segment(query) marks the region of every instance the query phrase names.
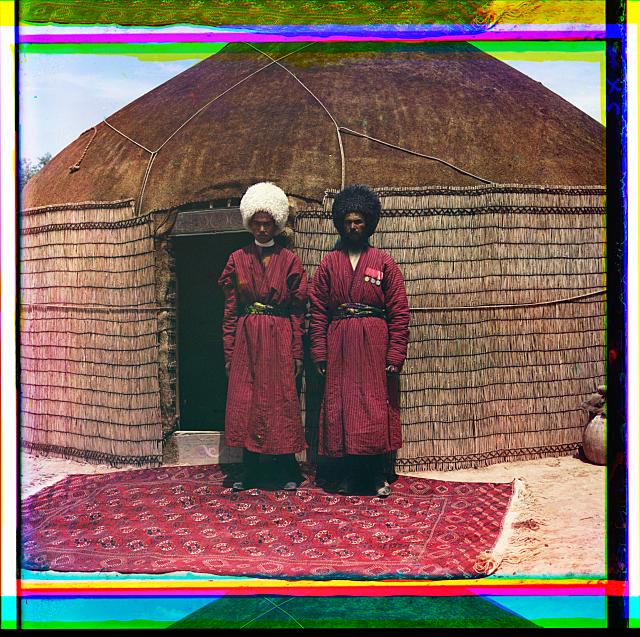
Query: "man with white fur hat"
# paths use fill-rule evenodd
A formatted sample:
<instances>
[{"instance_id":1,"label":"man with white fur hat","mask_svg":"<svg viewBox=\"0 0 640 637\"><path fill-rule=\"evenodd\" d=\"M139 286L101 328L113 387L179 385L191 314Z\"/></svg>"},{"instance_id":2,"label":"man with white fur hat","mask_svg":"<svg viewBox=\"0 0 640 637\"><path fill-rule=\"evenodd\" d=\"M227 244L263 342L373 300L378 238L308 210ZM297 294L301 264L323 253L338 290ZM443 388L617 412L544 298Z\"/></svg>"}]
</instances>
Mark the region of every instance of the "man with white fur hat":
<instances>
[{"instance_id":1,"label":"man with white fur hat","mask_svg":"<svg viewBox=\"0 0 640 637\"><path fill-rule=\"evenodd\" d=\"M299 258L291 251L275 243L273 237L284 230L289 210L287 196L280 188L268 181L249 186L240 203L243 225L253 236L253 241L245 247L232 253L218 281L225 294L223 326L223 341L226 369L229 381L225 423L225 442L227 446L243 448L243 469L241 477L233 484L234 491L266 485L293 491L303 479L294 454L306 448L306 444L295 380L302 372L302 334L307 295L307 278Z\"/></svg>"}]
</instances>

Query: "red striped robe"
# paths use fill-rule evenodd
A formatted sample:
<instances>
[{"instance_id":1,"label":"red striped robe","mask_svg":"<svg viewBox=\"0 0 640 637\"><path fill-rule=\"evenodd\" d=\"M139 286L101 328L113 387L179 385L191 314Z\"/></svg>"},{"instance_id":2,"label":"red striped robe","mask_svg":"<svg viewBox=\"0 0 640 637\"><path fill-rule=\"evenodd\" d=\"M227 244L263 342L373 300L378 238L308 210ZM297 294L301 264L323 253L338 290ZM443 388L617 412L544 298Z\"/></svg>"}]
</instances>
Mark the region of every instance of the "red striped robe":
<instances>
[{"instance_id":1,"label":"red striped robe","mask_svg":"<svg viewBox=\"0 0 640 637\"><path fill-rule=\"evenodd\" d=\"M225 298L223 325L223 340L225 361L231 361L225 422L225 443L231 447L242 447L254 452L269 454L296 453L306 448L305 438L295 380L294 359L303 359L302 340L303 323L307 297L307 278L299 258L292 252L276 244L265 269L255 242L232 253L217 283L223 287ZM286 307L292 312L290 317L243 314L244 307L256 301Z\"/></svg>"},{"instance_id":2,"label":"red striped robe","mask_svg":"<svg viewBox=\"0 0 640 637\"><path fill-rule=\"evenodd\" d=\"M354 272L346 250L334 250L324 257L313 279L310 293L311 309L311 355L314 362L327 361L324 396L320 414L318 452L322 456L341 457L347 455L376 455L400 449L402 443L397 376L386 376L386 365L401 367L405 360L408 341L409 311L403 278L398 266L387 253L372 247L365 247ZM352 318L330 321L332 314L341 303L359 303L384 308L387 313L387 320L376 317ZM380 286L364 279L370 270L383 272Z\"/></svg>"}]
</instances>

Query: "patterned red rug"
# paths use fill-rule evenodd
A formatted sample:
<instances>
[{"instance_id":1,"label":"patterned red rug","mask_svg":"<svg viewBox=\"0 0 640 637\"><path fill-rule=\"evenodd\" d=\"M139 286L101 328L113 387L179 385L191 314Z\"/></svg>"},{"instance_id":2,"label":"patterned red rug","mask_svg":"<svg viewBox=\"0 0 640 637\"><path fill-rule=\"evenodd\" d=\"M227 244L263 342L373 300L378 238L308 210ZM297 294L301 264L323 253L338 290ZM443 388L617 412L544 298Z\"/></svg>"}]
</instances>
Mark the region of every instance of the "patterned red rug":
<instances>
[{"instance_id":1,"label":"patterned red rug","mask_svg":"<svg viewBox=\"0 0 640 637\"><path fill-rule=\"evenodd\" d=\"M223 485L224 474L216 464L128 471L97 475L72 475L26 499L22 504L23 569L87 572L156 573L187 571L212 574L289 578L458 578L483 576L483 556L492 552L501 533L514 491L514 483L497 484L448 482L402 476L394 483L391 497L328 495L307 480L296 492L254 490L238 493Z\"/></svg>"}]
</instances>

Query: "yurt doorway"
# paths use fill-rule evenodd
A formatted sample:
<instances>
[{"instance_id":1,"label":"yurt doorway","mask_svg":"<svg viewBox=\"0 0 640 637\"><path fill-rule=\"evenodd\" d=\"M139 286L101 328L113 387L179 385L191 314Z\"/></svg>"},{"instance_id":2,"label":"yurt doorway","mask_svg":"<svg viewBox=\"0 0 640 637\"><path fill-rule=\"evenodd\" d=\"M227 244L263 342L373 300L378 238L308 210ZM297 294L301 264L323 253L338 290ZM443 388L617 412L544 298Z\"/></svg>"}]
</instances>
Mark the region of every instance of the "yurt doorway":
<instances>
[{"instance_id":1,"label":"yurt doorway","mask_svg":"<svg viewBox=\"0 0 640 637\"><path fill-rule=\"evenodd\" d=\"M173 237L176 262L177 292L177 395L180 415L179 426L182 431L223 431L227 390L222 341L222 324L224 297L217 285L217 281L231 252L245 245L248 239L246 232L226 232L224 233L177 236Z\"/></svg>"}]
</instances>

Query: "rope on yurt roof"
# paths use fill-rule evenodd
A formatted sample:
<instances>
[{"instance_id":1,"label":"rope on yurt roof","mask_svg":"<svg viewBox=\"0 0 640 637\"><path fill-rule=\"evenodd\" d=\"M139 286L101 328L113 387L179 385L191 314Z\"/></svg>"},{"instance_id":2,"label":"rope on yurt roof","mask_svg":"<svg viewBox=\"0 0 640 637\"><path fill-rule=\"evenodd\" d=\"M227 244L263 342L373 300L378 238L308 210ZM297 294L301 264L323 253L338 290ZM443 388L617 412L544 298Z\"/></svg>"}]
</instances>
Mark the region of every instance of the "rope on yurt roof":
<instances>
[{"instance_id":1,"label":"rope on yurt roof","mask_svg":"<svg viewBox=\"0 0 640 637\"><path fill-rule=\"evenodd\" d=\"M158 151L153 151L149 158L148 164L144 174L143 181L139 195L136 207L138 214L140 214L142 201L143 197L151 170L153 164L158 153Z\"/></svg>"},{"instance_id":2,"label":"rope on yurt roof","mask_svg":"<svg viewBox=\"0 0 640 637\"><path fill-rule=\"evenodd\" d=\"M314 42L309 43L278 58L275 58L246 41L245 44L270 60L269 63L246 76L207 102L184 121L153 151L117 128L105 118L103 122L115 132L150 154L137 201L136 212L140 213L143 197L154 160L161 149L185 126L213 103L252 77L275 64L291 75L316 101L323 109L331 119L336 129L341 159L341 180L340 189L344 189L346 164L343 142L341 132L368 139L375 142L406 153L438 162L449 167L458 172L487 184L495 183L478 176L440 158L424 154L339 125L336 119L319 97L294 73L280 62L282 60L311 46ZM96 134L96 127L94 127L94 134L77 163L69 168L71 172L78 170L83 159ZM168 216L159 224L158 228L165 224Z\"/></svg>"},{"instance_id":3,"label":"rope on yurt roof","mask_svg":"<svg viewBox=\"0 0 640 637\"><path fill-rule=\"evenodd\" d=\"M153 154L154 152L121 131L114 126L105 118L103 121L108 126L117 133L126 139L130 141L147 152Z\"/></svg>"},{"instance_id":4,"label":"rope on yurt roof","mask_svg":"<svg viewBox=\"0 0 640 637\"><path fill-rule=\"evenodd\" d=\"M233 85L217 96L209 101L186 120L161 144L155 152L159 152L170 139L174 136L187 124L212 103L258 73L264 70L273 64L278 62L278 60L283 59L312 45L314 43L312 42L294 51L289 53L276 60L272 58L272 62L253 72Z\"/></svg>"},{"instance_id":5,"label":"rope on yurt roof","mask_svg":"<svg viewBox=\"0 0 640 637\"><path fill-rule=\"evenodd\" d=\"M433 156L431 156L396 145L357 131L355 131L346 127L340 127L340 130L352 135L368 139L378 143L401 151L412 155L432 160L443 164L450 167L460 173L471 177L485 183L493 185L496 183L491 181L490 181L464 170L440 158Z\"/></svg>"},{"instance_id":6,"label":"rope on yurt roof","mask_svg":"<svg viewBox=\"0 0 640 637\"><path fill-rule=\"evenodd\" d=\"M97 133L97 126L93 126L93 134L91 138L87 144L79 160L73 165L69 167L69 172L72 173L80 169L80 166L91 144L95 138Z\"/></svg>"},{"instance_id":7,"label":"rope on yurt roof","mask_svg":"<svg viewBox=\"0 0 640 637\"><path fill-rule=\"evenodd\" d=\"M178 132L198 115L214 102L222 97L229 92L255 75L263 71L280 60L297 53L315 43L311 42L281 57L276 60L274 59L263 67L251 73L218 95L207 102L190 116L165 139L156 150L152 150L138 142L115 127L105 118L103 122L109 126L115 132L144 150L151 154L144 176L140 192L137 198L138 205L136 207L138 214L141 209L141 204L151 168L156 156L159 152ZM79 168L79 163L75 165ZM84 152L82 158L84 157Z\"/></svg>"},{"instance_id":8,"label":"rope on yurt roof","mask_svg":"<svg viewBox=\"0 0 640 637\"><path fill-rule=\"evenodd\" d=\"M345 185L345 158L343 144L341 134L341 128L332 114L320 99L289 69L266 53L251 44L247 42L247 44L252 48L277 64L281 68L291 75L316 101L325 111L332 121L336 129L341 159L341 184L340 189L342 190Z\"/></svg>"},{"instance_id":9,"label":"rope on yurt roof","mask_svg":"<svg viewBox=\"0 0 640 637\"><path fill-rule=\"evenodd\" d=\"M334 117L324 104L312 90L289 69L266 53L254 46L250 43L246 43L264 56L273 61L280 67L287 72L316 100L329 116L336 127L341 157L341 190L345 185L345 159L342 138L340 133L345 132L357 136L369 139L383 145L420 157L439 162L455 170L460 173L468 176L487 184L494 185L494 182L487 180L460 168L440 158L428 155L402 147L339 125Z\"/></svg>"}]
</instances>

